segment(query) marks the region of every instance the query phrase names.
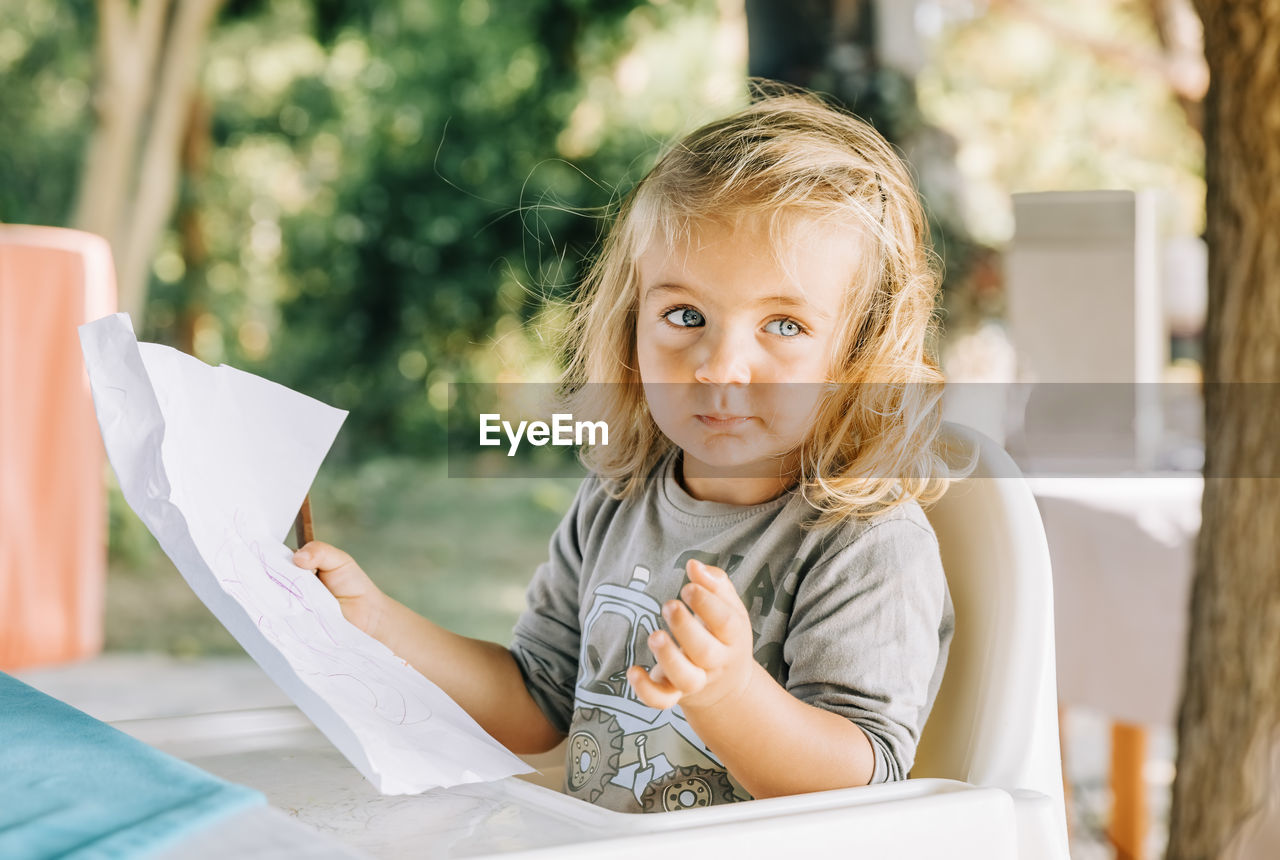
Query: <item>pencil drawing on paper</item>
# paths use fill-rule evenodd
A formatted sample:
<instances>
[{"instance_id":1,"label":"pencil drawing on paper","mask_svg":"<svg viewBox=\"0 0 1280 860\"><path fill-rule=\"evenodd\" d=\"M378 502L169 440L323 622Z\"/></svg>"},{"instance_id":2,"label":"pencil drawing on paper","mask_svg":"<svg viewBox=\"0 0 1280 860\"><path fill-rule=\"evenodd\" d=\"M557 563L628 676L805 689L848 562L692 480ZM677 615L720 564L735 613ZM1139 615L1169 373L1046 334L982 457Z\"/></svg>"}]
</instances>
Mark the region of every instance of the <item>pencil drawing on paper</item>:
<instances>
[{"instance_id":1,"label":"pencil drawing on paper","mask_svg":"<svg viewBox=\"0 0 1280 860\"><path fill-rule=\"evenodd\" d=\"M414 692L404 690L371 655L369 645L378 643L356 641L349 626L343 623L336 602L311 571L295 567L289 559L289 550L281 544L273 548L250 536L248 525L238 510L213 561L222 588L241 605L265 637L286 657L296 672L321 687L335 692L347 707L367 709L381 719L400 725L411 725L431 719L432 708Z\"/></svg>"}]
</instances>

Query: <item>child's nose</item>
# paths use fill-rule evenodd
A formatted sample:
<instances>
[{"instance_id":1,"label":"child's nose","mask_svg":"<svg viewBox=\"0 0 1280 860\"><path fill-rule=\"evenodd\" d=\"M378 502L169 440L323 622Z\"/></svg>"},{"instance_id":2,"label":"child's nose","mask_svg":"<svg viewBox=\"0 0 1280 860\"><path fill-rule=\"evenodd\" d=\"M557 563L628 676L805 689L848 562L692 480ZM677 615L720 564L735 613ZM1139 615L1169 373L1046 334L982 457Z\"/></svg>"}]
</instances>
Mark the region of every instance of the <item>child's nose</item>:
<instances>
[{"instance_id":1,"label":"child's nose","mask_svg":"<svg viewBox=\"0 0 1280 860\"><path fill-rule=\"evenodd\" d=\"M750 348L731 333L725 332L708 339L707 350L702 357L695 371L695 379L699 382L709 384L745 384L751 381Z\"/></svg>"}]
</instances>

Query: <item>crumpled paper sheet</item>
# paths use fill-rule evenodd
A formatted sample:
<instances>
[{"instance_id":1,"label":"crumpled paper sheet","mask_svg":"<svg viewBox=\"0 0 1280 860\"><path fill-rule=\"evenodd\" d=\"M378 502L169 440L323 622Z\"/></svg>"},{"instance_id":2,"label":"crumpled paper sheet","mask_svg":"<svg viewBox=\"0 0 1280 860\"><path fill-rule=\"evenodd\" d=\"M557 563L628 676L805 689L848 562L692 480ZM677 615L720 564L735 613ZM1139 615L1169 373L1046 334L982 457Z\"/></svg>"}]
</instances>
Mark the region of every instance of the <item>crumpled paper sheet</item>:
<instances>
[{"instance_id":1,"label":"crumpled paper sheet","mask_svg":"<svg viewBox=\"0 0 1280 860\"><path fill-rule=\"evenodd\" d=\"M126 500L146 525L194 591L250 655L366 778L383 794L412 794L438 787L498 779L532 769L495 741L443 691L380 643L345 620L337 601L312 572L294 566L284 539L346 413L274 383L224 365L215 368L167 346L137 342L128 315L121 312L79 327L102 439Z\"/></svg>"}]
</instances>

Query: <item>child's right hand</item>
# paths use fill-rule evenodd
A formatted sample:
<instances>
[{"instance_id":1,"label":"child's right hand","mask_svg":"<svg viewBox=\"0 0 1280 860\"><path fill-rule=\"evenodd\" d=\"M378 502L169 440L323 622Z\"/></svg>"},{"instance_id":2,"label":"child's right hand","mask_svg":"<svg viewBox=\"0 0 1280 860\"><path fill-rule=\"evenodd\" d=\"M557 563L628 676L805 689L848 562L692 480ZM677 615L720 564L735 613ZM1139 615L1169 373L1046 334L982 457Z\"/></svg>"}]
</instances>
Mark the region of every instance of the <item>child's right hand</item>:
<instances>
[{"instance_id":1,"label":"child's right hand","mask_svg":"<svg viewBox=\"0 0 1280 860\"><path fill-rule=\"evenodd\" d=\"M337 599L344 617L351 623L377 640L380 622L384 615L387 597L349 555L340 549L324 542L311 541L294 553L293 561L298 567L315 570L321 582Z\"/></svg>"}]
</instances>

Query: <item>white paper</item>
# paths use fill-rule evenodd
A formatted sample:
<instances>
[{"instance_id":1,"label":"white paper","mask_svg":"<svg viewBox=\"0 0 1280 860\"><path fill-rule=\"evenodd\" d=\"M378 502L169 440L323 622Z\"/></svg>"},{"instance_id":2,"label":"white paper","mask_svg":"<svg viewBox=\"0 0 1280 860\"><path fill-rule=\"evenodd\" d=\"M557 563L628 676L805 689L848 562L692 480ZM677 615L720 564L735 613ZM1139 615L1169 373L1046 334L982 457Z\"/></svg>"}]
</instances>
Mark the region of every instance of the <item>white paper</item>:
<instances>
[{"instance_id":1,"label":"white paper","mask_svg":"<svg viewBox=\"0 0 1280 860\"><path fill-rule=\"evenodd\" d=\"M392 652L345 620L335 599L312 572L295 567L283 541L346 413L276 384L224 365L215 368L171 348L137 341L127 314L115 314L80 327L81 341L105 447L126 500L151 531L193 590L244 648L361 773L383 794L411 794L437 787L492 780L531 769L493 739L445 693Z\"/></svg>"}]
</instances>

